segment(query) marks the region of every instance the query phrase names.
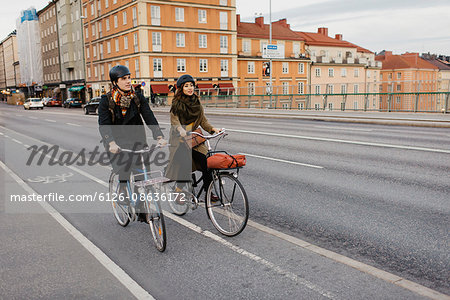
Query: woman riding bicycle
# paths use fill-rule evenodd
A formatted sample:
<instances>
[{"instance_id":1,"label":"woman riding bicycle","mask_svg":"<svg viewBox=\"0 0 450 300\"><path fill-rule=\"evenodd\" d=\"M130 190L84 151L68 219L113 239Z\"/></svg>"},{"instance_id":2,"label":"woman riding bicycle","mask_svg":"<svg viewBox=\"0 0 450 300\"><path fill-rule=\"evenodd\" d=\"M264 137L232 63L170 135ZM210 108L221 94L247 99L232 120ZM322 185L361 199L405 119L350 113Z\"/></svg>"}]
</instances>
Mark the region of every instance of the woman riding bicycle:
<instances>
[{"instance_id":1,"label":"woman riding bicycle","mask_svg":"<svg viewBox=\"0 0 450 300\"><path fill-rule=\"evenodd\" d=\"M171 128L169 142L170 146L169 163L166 173L167 177L178 182L190 182L191 178L191 172L196 170L201 171L203 176L204 186L208 187L212 179L211 171L207 168L207 149L206 144L202 143L190 149L183 139L187 137L187 132L195 130L200 127L210 133L217 133L221 130L215 128L208 122L198 96L194 93L195 83L194 78L187 74L180 77L177 81L177 89L173 99L170 111L171 123ZM188 158L192 158L191 166L187 165L191 160ZM179 186L176 191L180 191Z\"/></svg>"},{"instance_id":2,"label":"woman riding bicycle","mask_svg":"<svg viewBox=\"0 0 450 300\"><path fill-rule=\"evenodd\" d=\"M126 187L126 183L130 176L132 163L137 160L136 156L126 154L121 157L119 154L121 148L127 148L136 150L140 150L147 146L146 136L142 118L151 130L154 138L158 141L158 145L164 145L167 143L163 138L163 134L153 113L143 95L132 87L130 73L129 69L126 66L120 65L112 67L109 73L110 79L113 87L111 91L101 97L98 109L98 116L99 130L102 137L102 140L115 173L119 175L119 179L121 183L121 193Z\"/></svg>"}]
</instances>

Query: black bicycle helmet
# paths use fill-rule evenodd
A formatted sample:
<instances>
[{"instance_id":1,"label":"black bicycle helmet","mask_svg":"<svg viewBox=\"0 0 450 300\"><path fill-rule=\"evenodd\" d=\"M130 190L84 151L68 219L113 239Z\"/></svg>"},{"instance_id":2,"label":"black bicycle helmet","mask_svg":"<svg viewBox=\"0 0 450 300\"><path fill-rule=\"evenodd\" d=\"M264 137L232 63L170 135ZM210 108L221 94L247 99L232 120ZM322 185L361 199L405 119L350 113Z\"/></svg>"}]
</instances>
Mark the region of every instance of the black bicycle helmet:
<instances>
[{"instance_id":1,"label":"black bicycle helmet","mask_svg":"<svg viewBox=\"0 0 450 300\"><path fill-rule=\"evenodd\" d=\"M109 74L110 79L113 84L120 78L127 75L131 75L130 71L129 71L128 67L121 65L116 65L110 69Z\"/></svg>"},{"instance_id":2,"label":"black bicycle helmet","mask_svg":"<svg viewBox=\"0 0 450 300\"><path fill-rule=\"evenodd\" d=\"M181 88L183 85L183 84L187 82L192 82L195 86L195 81L193 77L191 75L187 74L185 74L178 78L176 85L177 85L177 88Z\"/></svg>"}]
</instances>

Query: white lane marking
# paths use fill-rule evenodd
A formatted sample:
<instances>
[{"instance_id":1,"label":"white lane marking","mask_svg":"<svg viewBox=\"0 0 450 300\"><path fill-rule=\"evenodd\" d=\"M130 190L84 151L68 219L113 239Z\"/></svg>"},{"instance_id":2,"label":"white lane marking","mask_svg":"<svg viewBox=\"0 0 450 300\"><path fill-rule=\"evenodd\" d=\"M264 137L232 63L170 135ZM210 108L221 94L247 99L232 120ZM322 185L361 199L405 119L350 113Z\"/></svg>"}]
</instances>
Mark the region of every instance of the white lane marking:
<instances>
[{"instance_id":1,"label":"white lane marking","mask_svg":"<svg viewBox=\"0 0 450 300\"><path fill-rule=\"evenodd\" d=\"M27 117L31 119L37 120L39 118L33 117Z\"/></svg>"},{"instance_id":2,"label":"white lane marking","mask_svg":"<svg viewBox=\"0 0 450 300\"><path fill-rule=\"evenodd\" d=\"M135 281L119 266L113 261L103 252L68 221L55 209L49 204L43 201L39 201L39 204L76 240L100 262L113 276L117 278L120 283L134 295L137 299L156 299L144 289ZM27 192L31 195L38 194L16 174L0 160L0 166Z\"/></svg>"},{"instance_id":3,"label":"white lane marking","mask_svg":"<svg viewBox=\"0 0 450 300\"><path fill-rule=\"evenodd\" d=\"M235 122L248 123L262 124L266 124L270 125L274 123L273 122L269 122L255 121L251 121L239 120L235 120Z\"/></svg>"},{"instance_id":4,"label":"white lane marking","mask_svg":"<svg viewBox=\"0 0 450 300\"><path fill-rule=\"evenodd\" d=\"M85 248L109 271L131 292L139 299L154 299L151 295L140 286L127 274L104 253L64 218L62 215L46 202L39 202L41 206L73 236ZM30 194L38 194L17 175L11 170L0 160L0 166L23 188Z\"/></svg>"},{"instance_id":5,"label":"white lane marking","mask_svg":"<svg viewBox=\"0 0 450 300\"><path fill-rule=\"evenodd\" d=\"M54 123L57 122L55 120L47 119L44 120L46 121Z\"/></svg>"},{"instance_id":6,"label":"white lane marking","mask_svg":"<svg viewBox=\"0 0 450 300\"><path fill-rule=\"evenodd\" d=\"M4 133L0 132L0 135L4 135Z\"/></svg>"},{"instance_id":7,"label":"white lane marking","mask_svg":"<svg viewBox=\"0 0 450 300\"><path fill-rule=\"evenodd\" d=\"M291 135L279 133L275 133L252 131L232 129L227 129L227 131L244 133L264 135L271 136L293 138L311 140L331 142L351 144L359 145L380 147L401 149L410 150L424 151L429 152L446 153L450 154L450 150L444 149L437 149L421 147L407 146L397 145L391 144L377 143L357 141L345 140L328 138L324 138L307 136Z\"/></svg>"},{"instance_id":8,"label":"white lane marking","mask_svg":"<svg viewBox=\"0 0 450 300\"><path fill-rule=\"evenodd\" d=\"M21 114L15 114L15 115L20 117L24 115Z\"/></svg>"},{"instance_id":9,"label":"white lane marking","mask_svg":"<svg viewBox=\"0 0 450 300\"><path fill-rule=\"evenodd\" d=\"M286 234L250 220L248 220L248 225L257 229L286 241L320 255L353 268L360 271L398 286L402 287L420 295L434 299L449 299L448 296L442 294L436 291L401 277L355 260L345 256L325 249L314 245L310 243Z\"/></svg>"},{"instance_id":10,"label":"white lane marking","mask_svg":"<svg viewBox=\"0 0 450 300\"><path fill-rule=\"evenodd\" d=\"M263 159L280 162L297 165L314 168L322 169L325 167L320 166L303 163L292 161L285 160L281 159L274 158L262 156L252 154L244 153L239 153L250 157L253 157Z\"/></svg>"},{"instance_id":11,"label":"white lane marking","mask_svg":"<svg viewBox=\"0 0 450 300\"><path fill-rule=\"evenodd\" d=\"M65 123L68 125L72 126L81 127L81 125L72 123Z\"/></svg>"},{"instance_id":12,"label":"white lane marking","mask_svg":"<svg viewBox=\"0 0 450 300\"><path fill-rule=\"evenodd\" d=\"M22 142L16 139L12 138L11 138L13 141L19 144L24 144Z\"/></svg>"},{"instance_id":13,"label":"white lane marking","mask_svg":"<svg viewBox=\"0 0 450 300\"><path fill-rule=\"evenodd\" d=\"M371 129L366 129L350 128L346 127L330 126L313 126L316 128L330 129L346 131L360 131L369 132L374 131Z\"/></svg>"},{"instance_id":14,"label":"white lane marking","mask_svg":"<svg viewBox=\"0 0 450 300\"><path fill-rule=\"evenodd\" d=\"M292 236L286 234L248 219L248 225L296 245L315 253L323 256L335 261L351 267L363 272L381 279L387 282L400 286L413 292L433 299L448 299L448 296L426 287L393 274L360 262L320 247ZM168 215L168 217L196 232L201 233L204 231L200 227L165 211L163 213ZM72 167L73 170L84 176L89 175L89 178L103 186L108 188L108 184L104 181L93 176L75 167ZM49 144L21 133L15 133L20 135L37 141L49 145ZM1 125L0 128L7 129ZM175 218L179 218L176 221ZM50 155L45 156L50 157Z\"/></svg>"}]
</instances>

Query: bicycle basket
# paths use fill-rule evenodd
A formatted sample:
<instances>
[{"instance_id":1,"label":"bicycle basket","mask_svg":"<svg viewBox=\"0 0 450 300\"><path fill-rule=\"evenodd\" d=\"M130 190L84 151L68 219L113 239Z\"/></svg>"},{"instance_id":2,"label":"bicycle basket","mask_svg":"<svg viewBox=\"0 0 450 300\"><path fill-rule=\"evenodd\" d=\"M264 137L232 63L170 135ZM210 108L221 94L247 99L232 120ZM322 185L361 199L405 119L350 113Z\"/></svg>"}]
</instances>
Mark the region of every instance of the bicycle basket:
<instances>
[{"instance_id":1,"label":"bicycle basket","mask_svg":"<svg viewBox=\"0 0 450 300\"><path fill-rule=\"evenodd\" d=\"M213 169L226 169L237 168L242 167L246 165L246 159L245 155L241 155L237 154L235 155L231 155L225 152L223 153L217 153L212 155L207 158L207 164L208 168Z\"/></svg>"}]
</instances>

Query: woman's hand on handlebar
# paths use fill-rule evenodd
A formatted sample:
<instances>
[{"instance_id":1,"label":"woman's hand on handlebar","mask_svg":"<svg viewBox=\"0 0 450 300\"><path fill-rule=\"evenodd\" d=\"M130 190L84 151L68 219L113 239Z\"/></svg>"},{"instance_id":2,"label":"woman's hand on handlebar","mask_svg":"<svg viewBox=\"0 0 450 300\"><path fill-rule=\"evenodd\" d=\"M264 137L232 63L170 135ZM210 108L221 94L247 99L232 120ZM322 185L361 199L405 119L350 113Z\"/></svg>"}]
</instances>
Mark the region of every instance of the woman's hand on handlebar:
<instances>
[{"instance_id":1,"label":"woman's hand on handlebar","mask_svg":"<svg viewBox=\"0 0 450 300\"><path fill-rule=\"evenodd\" d=\"M166 146L169 143L162 137L158 137L157 140L157 146L160 147Z\"/></svg>"},{"instance_id":2,"label":"woman's hand on handlebar","mask_svg":"<svg viewBox=\"0 0 450 300\"><path fill-rule=\"evenodd\" d=\"M111 141L109 144L109 150L111 153L116 154L120 152L120 148L116 143L115 141Z\"/></svg>"},{"instance_id":3,"label":"woman's hand on handlebar","mask_svg":"<svg viewBox=\"0 0 450 300\"><path fill-rule=\"evenodd\" d=\"M223 128L219 129L216 128L212 128L212 132L213 130L214 134L217 134L224 130Z\"/></svg>"},{"instance_id":4,"label":"woman's hand on handlebar","mask_svg":"<svg viewBox=\"0 0 450 300\"><path fill-rule=\"evenodd\" d=\"M180 127L179 126L178 131L181 137L186 137L187 135L186 131L184 129Z\"/></svg>"}]
</instances>

